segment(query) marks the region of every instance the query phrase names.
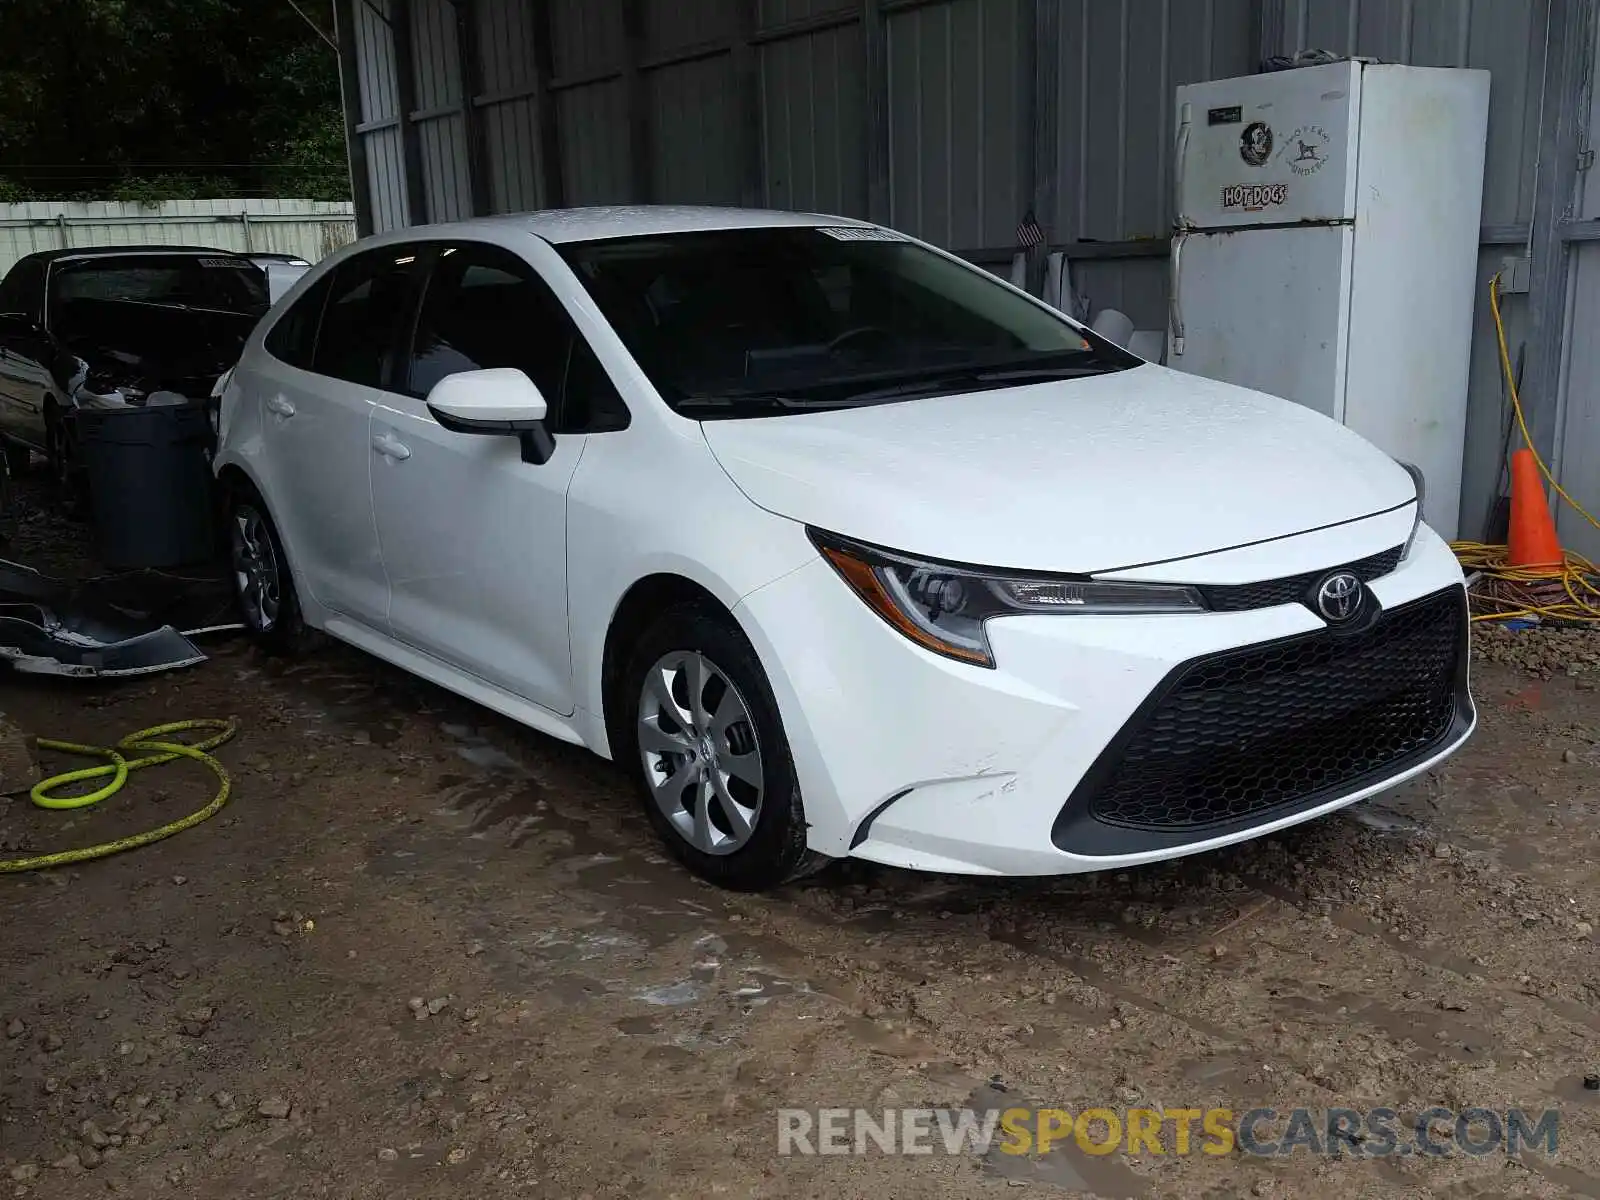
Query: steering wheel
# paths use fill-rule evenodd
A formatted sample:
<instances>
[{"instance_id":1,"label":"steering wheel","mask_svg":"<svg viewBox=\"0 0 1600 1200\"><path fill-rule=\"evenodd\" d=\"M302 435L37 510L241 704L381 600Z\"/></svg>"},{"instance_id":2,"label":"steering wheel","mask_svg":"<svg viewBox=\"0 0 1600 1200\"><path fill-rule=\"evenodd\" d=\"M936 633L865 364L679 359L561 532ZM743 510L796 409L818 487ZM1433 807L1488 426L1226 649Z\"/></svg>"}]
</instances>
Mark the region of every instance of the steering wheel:
<instances>
[{"instance_id":1,"label":"steering wheel","mask_svg":"<svg viewBox=\"0 0 1600 1200\"><path fill-rule=\"evenodd\" d=\"M836 352L855 340L865 337L872 337L887 338L891 336L887 331L880 327L872 325L862 325L845 330L830 340L826 347L829 352Z\"/></svg>"}]
</instances>

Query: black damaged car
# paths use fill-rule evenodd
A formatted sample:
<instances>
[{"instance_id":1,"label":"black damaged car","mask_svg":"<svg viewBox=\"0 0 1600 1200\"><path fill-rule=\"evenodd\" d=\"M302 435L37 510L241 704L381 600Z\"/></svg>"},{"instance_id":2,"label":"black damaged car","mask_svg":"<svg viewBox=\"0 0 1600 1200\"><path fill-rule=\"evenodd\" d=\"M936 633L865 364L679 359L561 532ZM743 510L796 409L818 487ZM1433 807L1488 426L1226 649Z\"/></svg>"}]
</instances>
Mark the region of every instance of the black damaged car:
<instances>
[{"instance_id":1,"label":"black damaged car","mask_svg":"<svg viewBox=\"0 0 1600 1200\"><path fill-rule=\"evenodd\" d=\"M49 250L19 259L0 283L0 444L13 471L25 467L33 450L44 455L69 505L82 493L75 444L75 414L81 409L208 401L214 384L237 360L245 340L270 305L266 273L246 256L212 249L132 246Z\"/></svg>"}]
</instances>

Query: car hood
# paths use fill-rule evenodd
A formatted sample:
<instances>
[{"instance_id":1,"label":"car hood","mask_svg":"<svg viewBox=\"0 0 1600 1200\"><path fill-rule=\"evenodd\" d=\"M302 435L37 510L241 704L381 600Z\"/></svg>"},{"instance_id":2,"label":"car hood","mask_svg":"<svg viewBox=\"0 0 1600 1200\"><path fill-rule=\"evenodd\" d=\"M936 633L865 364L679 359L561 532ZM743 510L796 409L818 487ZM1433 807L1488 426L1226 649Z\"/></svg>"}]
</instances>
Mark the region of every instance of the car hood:
<instances>
[{"instance_id":1,"label":"car hood","mask_svg":"<svg viewBox=\"0 0 1600 1200\"><path fill-rule=\"evenodd\" d=\"M752 502L774 513L880 546L957 562L1042 571L1093 573L1224 550L1350 521L1409 503L1416 493L1408 472L1365 440L1309 409L1268 395L1149 365L1101 376L833 411L703 422L702 429L716 459Z\"/></svg>"}]
</instances>

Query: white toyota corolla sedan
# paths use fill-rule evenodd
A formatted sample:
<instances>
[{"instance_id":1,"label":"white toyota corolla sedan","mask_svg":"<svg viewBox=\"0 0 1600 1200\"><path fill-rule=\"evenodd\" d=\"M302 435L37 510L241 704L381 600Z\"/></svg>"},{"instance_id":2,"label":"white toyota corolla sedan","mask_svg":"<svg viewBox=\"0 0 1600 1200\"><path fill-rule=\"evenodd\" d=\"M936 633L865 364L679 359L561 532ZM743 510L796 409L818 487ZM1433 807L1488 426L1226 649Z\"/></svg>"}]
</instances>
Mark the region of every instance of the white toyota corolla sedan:
<instances>
[{"instance_id":1,"label":"white toyota corolla sedan","mask_svg":"<svg viewBox=\"0 0 1600 1200\"><path fill-rule=\"evenodd\" d=\"M217 471L229 495L235 575L247 619L268 649L291 650L309 626L531 726L614 759L635 775L658 833L693 871L732 888L770 887L844 855L918 869L987 874L1049 874L1120 868L1222 846L1322 815L1422 772L1459 747L1472 730L1463 576L1450 550L1421 519L1420 477L1342 427L1302 406L1147 364L1002 281L914 238L855 220L793 213L667 207L556 211L412 229L359 241L307 272L261 323L222 393Z\"/></svg>"}]
</instances>

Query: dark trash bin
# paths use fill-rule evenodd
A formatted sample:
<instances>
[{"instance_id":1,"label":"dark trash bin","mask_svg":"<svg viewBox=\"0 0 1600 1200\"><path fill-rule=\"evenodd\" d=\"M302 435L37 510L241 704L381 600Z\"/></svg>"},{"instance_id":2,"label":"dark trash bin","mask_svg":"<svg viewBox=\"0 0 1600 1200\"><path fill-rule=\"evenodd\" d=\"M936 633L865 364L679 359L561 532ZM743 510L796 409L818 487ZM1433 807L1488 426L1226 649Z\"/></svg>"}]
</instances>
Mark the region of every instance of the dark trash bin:
<instances>
[{"instance_id":1,"label":"dark trash bin","mask_svg":"<svg viewBox=\"0 0 1600 1200\"><path fill-rule=\"evenodd\" d=\"M213 487L210 457L213 435L204 403L104 409L80 409L75 413L79 450L88 480L98 557L107 566L120 569L172 567L204 561L214 556Z\"/></svg>"}]
</instances>

